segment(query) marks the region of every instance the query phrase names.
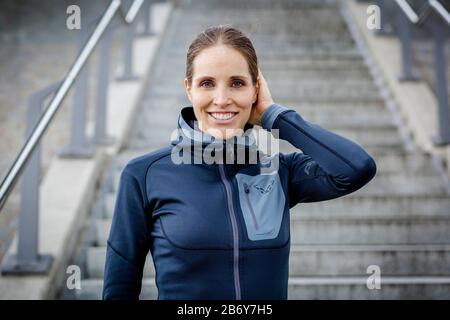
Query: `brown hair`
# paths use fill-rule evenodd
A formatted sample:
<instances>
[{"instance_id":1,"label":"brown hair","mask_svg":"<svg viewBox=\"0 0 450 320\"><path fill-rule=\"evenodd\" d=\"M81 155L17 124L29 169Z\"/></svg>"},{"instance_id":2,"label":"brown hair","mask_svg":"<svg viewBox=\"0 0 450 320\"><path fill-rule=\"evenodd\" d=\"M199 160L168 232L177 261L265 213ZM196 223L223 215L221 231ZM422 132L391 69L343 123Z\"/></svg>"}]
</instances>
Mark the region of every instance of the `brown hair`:
<instances>
[{"instance_id":1,"label":"brown hair","mask_svg":"<svg viewBox=\"0 0 450 320\"><path fill-rule=\"evenodd\" d=\"M247 62L253 85L256 85L258 74L258 68L256 52L250 39L239 30L230 25L220 25L209 27L206 29L196 37L189 47L187 54L186 69L186 77L190 86L192 85L193 69L193 62L197 55L204 49L221 44L226 45L237 50L243 55Z\"/></svg>"}]
</instances>

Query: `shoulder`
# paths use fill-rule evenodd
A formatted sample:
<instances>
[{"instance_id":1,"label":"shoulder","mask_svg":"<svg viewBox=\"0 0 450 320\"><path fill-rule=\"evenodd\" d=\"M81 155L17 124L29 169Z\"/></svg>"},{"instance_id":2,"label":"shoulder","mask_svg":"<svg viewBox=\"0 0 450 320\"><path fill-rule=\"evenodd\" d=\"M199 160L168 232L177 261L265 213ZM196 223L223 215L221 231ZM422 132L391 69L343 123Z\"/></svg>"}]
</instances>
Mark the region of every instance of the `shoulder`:
<instances>
[{"instance_id":1,"label":"shoulder","mask_svg":"<svg viewBox=\"0 0 450 320\"><path fill-rule=\"evenodd\" d=\"M172 150L172 146L166 146L168 147L161 148L139 156L129 160L123 170L123 174L134 176L136 178L138 178L146 175L151 166L160 161L164 161L167 157L171 158L170 157Z\"/></svg>"}]
</instances>

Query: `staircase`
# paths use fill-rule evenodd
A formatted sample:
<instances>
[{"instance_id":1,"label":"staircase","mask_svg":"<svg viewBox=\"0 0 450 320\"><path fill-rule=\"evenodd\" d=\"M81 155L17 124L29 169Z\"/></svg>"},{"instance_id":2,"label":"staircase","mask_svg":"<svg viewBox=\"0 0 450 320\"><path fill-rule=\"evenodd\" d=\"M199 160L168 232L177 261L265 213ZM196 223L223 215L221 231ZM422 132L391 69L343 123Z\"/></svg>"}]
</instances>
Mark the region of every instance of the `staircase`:
<instances>
[{"instance_id":1,"label":"staircase","mask_svg":"<svg viewBox=\"0 0 450 320\"><path fill-rule=\"evenodd\" d=\"M120 171L131 158L168 144L170 134L176 127L177 118L181 107L189 104L183 86L186 51L191 39L206 26L218 23L234 23L250 36L256 48L261 68L268 83L275 101L296 110L307 120L349 138L363 146L377 161L378 173L374 180L355 193L338 199L318 203L300 204L291 210L291 243L289 299L450 299L450 198L447 186L436 165L427 155L408 150L391 113L378 92L363 58L350 33L335 1L256 1L226 1L207 1L207 3L193 0L174 9L159 55L153 68L148 90L127 149L115 160L99 195L99 200L86 229L84 241L76 261L83 269L82 289L63 293L63 299L100 299L107 239L109 232ZM149 253L145 269L141 299L157 299L153 264ZM365 283L370 275L366 269L372 265L379 266L381 273L381 289L370 290ZM281 142L281 152L295 151L288 143Z\"/></svg>"}]
</instances>

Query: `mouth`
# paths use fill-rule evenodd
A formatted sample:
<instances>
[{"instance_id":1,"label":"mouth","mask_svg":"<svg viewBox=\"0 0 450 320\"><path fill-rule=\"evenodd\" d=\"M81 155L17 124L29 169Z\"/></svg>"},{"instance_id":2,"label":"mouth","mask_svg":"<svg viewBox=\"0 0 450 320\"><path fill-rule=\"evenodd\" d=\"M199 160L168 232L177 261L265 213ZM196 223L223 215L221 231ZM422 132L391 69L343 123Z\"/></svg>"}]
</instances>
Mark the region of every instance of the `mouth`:
<instances>
[{"instance_id":1,"label":"mouth","mask_svg":"<svg viewBox=\"0 0 450 320\"><path fill-rule=\"evenodd\" d=\"M224 124L231 123L234 119L237 116L238 112L208 112L209 118L213 120L216 123L220 124Z\"/></svg>"}]
</instances>

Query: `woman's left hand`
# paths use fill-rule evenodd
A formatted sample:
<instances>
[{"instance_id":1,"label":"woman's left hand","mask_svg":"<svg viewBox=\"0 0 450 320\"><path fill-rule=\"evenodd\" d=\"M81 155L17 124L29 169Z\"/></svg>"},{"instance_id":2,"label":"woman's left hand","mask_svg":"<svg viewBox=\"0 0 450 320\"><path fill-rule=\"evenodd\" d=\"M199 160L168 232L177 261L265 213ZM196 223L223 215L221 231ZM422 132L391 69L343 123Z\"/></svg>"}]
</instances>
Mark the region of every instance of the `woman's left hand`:
<instances>
[{"instance_id":1,"label":"woman's left hand","mask_svg":"<svg viewBox=\"0 0 450 320\"><path fill-rule=\"evenodd\" d=\"M259 68L259 73L258 77L257 86L258 93L257 94L257 101L253 104L249 122L255 125L261 126L261 119L264 112L268 107L274 103L269 90L267 83L262 74L261 70Z\"/></svg>"}]
</instances>

